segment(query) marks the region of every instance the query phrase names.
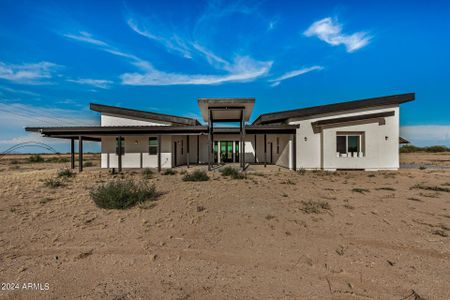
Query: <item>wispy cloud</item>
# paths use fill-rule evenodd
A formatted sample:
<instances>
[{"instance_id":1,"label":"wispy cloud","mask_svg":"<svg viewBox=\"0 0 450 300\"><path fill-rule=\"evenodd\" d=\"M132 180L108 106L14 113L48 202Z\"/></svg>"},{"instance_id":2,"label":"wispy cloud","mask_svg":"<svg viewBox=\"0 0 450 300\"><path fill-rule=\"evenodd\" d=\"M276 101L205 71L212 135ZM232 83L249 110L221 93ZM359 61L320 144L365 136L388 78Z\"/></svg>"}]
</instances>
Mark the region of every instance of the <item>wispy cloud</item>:
<instances>
[{"instance_id":1,"label":"wispy cloud","mask_svg":"<svg viewBox=\"0 0 450 300\"><path fill-rule=\"evenodd\" d=\"M113 81L108 80L96 79L82 78L80 79L67 79L68 82L77 83L77 84L93 86L99 88L105 89L109 89L113 83Z\"/></svg>"},{"instance_id":2,"label":"wispy cloud","mask_svg":"<svg viewBox=\"0 0 450 300\"><path fill-rule=\"evenodd\" d=\"M414 144L420 146L441 145L445 145L450 146L450 125L413 125L411 126L404 126L400 127L400 135L410 141Z\"/></svg>"},{"instance_id":3,"label":"wispy cloud","mask_svg":"<svg viewBox=\"0 0 450 300\"><path fill-rule=\"evenodd\" d=\"M41 96L37 93L29 91L19 89L15 89L3 86L0 86L0 90L6 91L6 92L14 94L19 94L34 97L38 97Z\"/></svg>"},{"instance_id":4,"label":"wispy cloud","mask_svg":"<svg viewBox=\"0 0 450 300\"><path fill-rule=\"evenodd\" d=\"M334 46L341 45L345 45L347 52L351 53L366 46L370 41L372 37L365 32L357 32L349 35L342 32L342 25L335 19L328 17L315 22L304 32L304 35L308 37L316 36L320 39L329 44Z\"/></svg>"},{"instance_id":5,"label":"wispy cloud","mask_svg":"<svg viewBox=\"0 0 450 300\"><path fill-rule=\"evenodd\" d=\"M0 79L4 79L15 83L24 84L43 84L50 83L45 80L52 78L53 73L61 66L47 61L42 61L42 62L27 64L23 64L19 65L15 64L7 64L0 61Z\"/></svg>"},{"instance_id":6,"label":"wispy cloud","mask_svg":"<svg viewBox=\"0 0 450 300\"><path fill-rule=\"evenodd\" d=\"M269 82L272 82L271 86L275 86L279 85L282 81L302 75L313 71L318 71L324 69L324 67L320 66L310 66L312 67L308 67L290 71L276 78L269 80Z\"/></svg>"},{"instance_id":7,"label":"wispy cloud","mask_svg":"<svg viewBox=\"0 0 450 300\"><path fill-rule=\"evenodd\" d=\"M95 37L90 33L81 30L78 34L72 33L66 33L61 35L72 40L88 44L99 50L106 52L119 57L125 58L131 61L132 64L142 69L151 69L151 65L146 61L134 55L127 52L122 51L117 48L110 45L110 44Z\"/></svg>"},{"instance_id":8,"label":"wispy cloud","mask_svg":"<svg viewBox=\"0 0 450 300\"><path fill-rule=\"evenodd\" d=\"M193 74L171 73L160 71L155 69L144 74L136 73L126 73L121 76L122 83L126 85L204 85L219 84L229 82L246 82L254 80L259 77L267 75L272 65L272 61L255 61L248 57L238 57L228 73L221 75Z\"/></svg>"},{"instance_id":9,"label":"wispy cloud","mask_svg":"<svg viewBox=\"0 0 450 300\"><path fill-rule=\"evenodd\" d=\"M186 58L192 58L192 56L189 43L188 43L182 38L178 35L172 31L171 31L170 35L158 35L151 32L148 25L144 24L140 24L136 19L132 18L128 18L127 23L132 30L140 35L157 42L161 44L170 52L175 52L180 54Z\"/></svg>"}]
</instances>

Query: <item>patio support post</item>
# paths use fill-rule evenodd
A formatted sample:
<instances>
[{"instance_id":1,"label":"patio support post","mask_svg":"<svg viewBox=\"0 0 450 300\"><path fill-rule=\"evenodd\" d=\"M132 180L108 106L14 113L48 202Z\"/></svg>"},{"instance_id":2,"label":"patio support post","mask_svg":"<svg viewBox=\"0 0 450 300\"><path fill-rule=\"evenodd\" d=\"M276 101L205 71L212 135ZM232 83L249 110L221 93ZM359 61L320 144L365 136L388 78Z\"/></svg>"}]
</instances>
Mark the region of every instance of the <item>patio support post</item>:
<instances>
[{"instance_id":1,"label":"patio support post","mask_svg":"<svg viewBox=\"0 0 450 300\"><path fill-rule=\"evenodd\" d=\"M71 163L71 169L75 169L75 153L74 155L75 149L75 139L73 138L71 138L71 159L70 157Z\"/></svg>"},{"instance_id":2,"label":"patio support post","mask_svg":"<svg viewBox=\"0 0 450 300\"><path fill-rule=\"evenodd\" d=\"M119 136L118 139L118 172L121 172L122 170L122 136Z\"/></svg>"},{"instance_id":3,"label":"patio support post","mask_svg":"<svg viewBox=\"0 0 450 300\"><path fill-rule=\"evenodd\" d=\"M246 136L245 128L244 111L244 110L241 111L242 117L242 123L243 141L242 150L243 156L242 154L243 167L243 171L245 168L245 163L246 165L245 158L245 134Z\"/></svg>"},{"instance_id":4,"label":"patio support post","mask_svg":"<svg viewBox=\"0 0 450 300\"><path fill-rule=\"evenodd\" d=\"M211 120L212 114L210 109L208 113L209 114L208 123L208 171L212 170L211 169L211 149L213 148L212 143L212 135L211 128L212 122Z\"/></svg>"},{"instance_id":5,"label":"patio support post","mask_svg":"<svg viewBox=\"0 0 450 300\"><path fill-rule=\"evenodd\" d=\"M78 155L79 161L79 172L82 172L83 170L83 141L82 136L79 136L79 143L78 141L79 151Z\"/></svg>"},{"instance_id":6,"label":"patio support post","mask_svg":"<svg viewBox=\"0 0 450 300\"><path fill-rule=\"evenodd\" d=\"M293 136L292 140L293 146L293 153L292 157L293 159L292 166L293 164L293 169L295 172L297 168L296 167L296 153L297 155L296 146L296 133L294 133Z\"/></svg>"},{"instance_id":7,"label":"patio support post","mask_svg":"<svg viewBox=\"0 0 450 300\"><path fill-rule=\"evenodd\" d=\"M200 143L199 142L199 135L197 135L197 161L196 159L198 165L199 163L199 155L200 151L199 150Z\"/></svg>"},{"instance_id":8,"label":"patio support post","mask_svg":"<svg viewBox=\"0 0 450 300\"><path fill-rule=\"evenodd\" d=\"M240 137L239 156L239 160L241 169L245 168L244 167L243 162L242 147L243 149L243 112L241 109L240 124Z\"/></svg>"},{"instance_id":9,"label":"patio support post","mask_svg":"<svg viewBox=\"0 0 450 300\"><path fill-rule=\"evenodd\" d=\"M159 172L161 172L161 135L159 135L158 138L158 145L157 149L158 149L157 155L158 171Z\"/></svg>"},{"instance_id":10,"label":"patio support post","mask_svg":"<svg viewBox=\"0 0 450 300\"><path fill-rule=\"evenodd\" d=\"M187 143L186 150L186 154L187 168L191 167L190 166L190 160L189 162L190 158L190 137L188 134L186 137L187 140L186 145Z\"/></svg>"},{"instance_id":11,"label":"patio support post","mask_svg":"<svg viewBox=\"0 0 450 300\"><path fill-rule=\"evenodd\" d=\"M257 136L255 133L254 138L254 162L256 165L257 161L257 145L256 147L257 143Z\"/></svg>"},{"instance_id":12,"label":"patio support post","mask_svg":"<svg viewBox=\"0 0 450 300\"><path fill-rule=\"evenodd\" d=\"M267 165L267 134L264 134L264 167L268 166Z\"/></svg>"}]
</instances>

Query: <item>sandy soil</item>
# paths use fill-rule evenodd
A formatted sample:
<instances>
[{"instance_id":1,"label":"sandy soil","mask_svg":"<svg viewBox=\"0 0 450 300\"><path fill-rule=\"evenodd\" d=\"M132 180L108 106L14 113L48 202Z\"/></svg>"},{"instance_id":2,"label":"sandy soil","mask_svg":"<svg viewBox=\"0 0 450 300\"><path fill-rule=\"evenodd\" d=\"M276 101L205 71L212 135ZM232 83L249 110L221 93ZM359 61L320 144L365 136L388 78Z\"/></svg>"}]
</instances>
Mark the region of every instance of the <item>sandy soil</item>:
<instances>
[{"instance_id":1,"label":"sandy soil","mask_svg":"<svg viewBox=\"0 0 450 300\"><path fill-rule=\"evenodd\" d=\"M231 180L211 171L209 182L183 182L180 175L169 176L157 175L150 179L163 194L154 206L138 207L122 211L98 209L90 198L89 190L118 176L144 180L139 171L114 176L93 167L67 181L65 186L56 188L44 187L43 180L56 177L57 170L66 164L12 164L4 160L0 164L0 276L2 282L50 284L47 291L24 290L0 291L0 297L7 299L72 299L77 298L100 299L336 299L414 299L413 291L425 299L450 299L450 236L450 207L450 193L443 190L450 187L450 170L407 169L396 172L308 172L301 174L274 167L254 167L259 173L242 180ZM305 212L303 201L326 201L330 207L317 214ZM442 191L411 188L419 183L422 187L440 187ZM415 154L415 162L421 159L421 154Z\"/></svg>"}]
</instances>

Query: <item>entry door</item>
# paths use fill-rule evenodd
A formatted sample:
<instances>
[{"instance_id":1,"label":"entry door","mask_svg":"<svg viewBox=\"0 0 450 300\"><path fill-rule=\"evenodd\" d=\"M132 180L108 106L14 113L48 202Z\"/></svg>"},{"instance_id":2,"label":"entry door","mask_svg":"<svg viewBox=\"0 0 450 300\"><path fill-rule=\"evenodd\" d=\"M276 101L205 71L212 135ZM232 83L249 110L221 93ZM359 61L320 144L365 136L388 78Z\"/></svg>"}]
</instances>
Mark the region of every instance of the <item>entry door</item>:
<instances>
[{"instance_id":1,"label":"entry door","mask_svg":"<svg viewBox=\"0 0 450 300\"><path fill-rule=\"evenodd\" d=\"M270 160L270 164L273 164L273 144L271 141L269 144Z\"/></svg>"},{"instance_id":2,"label":"entry door","mask_svg":"<svg viewBox=\"0 0 450 300\"><path fill-rule=\"evenodd\" d=\"M221 155L221 162L227 163L228 162L232 162L233 160L233 142L231 141L221 141L220 143L221 147L220 151Z\"/></svg>"}]
</instances>

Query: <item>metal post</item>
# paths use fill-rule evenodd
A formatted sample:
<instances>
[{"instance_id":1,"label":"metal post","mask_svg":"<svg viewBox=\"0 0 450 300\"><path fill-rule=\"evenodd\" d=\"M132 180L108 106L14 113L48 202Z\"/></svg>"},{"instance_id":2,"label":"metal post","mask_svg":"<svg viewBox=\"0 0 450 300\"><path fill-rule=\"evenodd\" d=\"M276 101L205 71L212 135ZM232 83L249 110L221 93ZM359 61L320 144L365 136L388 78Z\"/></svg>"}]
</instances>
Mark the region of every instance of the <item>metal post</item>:
<instances>
[{"instance_id":1,"label":"metal post","mask_svg":"<svg viewBox=\"0 0 450 300\"><path fill-rule=\"evenodd\" d=\"M79 152L78 156L79 160L79 172L82 172L83 170L83 141L82 136L79 136L79 142L78 144L79 148Z\"/></svg>"},{"instance_id":2,"label":"metal post","mask_svg":"<svg viewBox=\"0 0 450 300\"><path fill-rule=\"evenodd\" d=\"M254 138L254 162L256 165L257 161L257 149L256 151L257 147L256 149L257 145L256 147L257 143L257 136L255 133Z\"/></svg>"},{"instance_id":3,"label":"metal post","mask_svg":"<svg viewBox=\"0 0 450 300\"><path fill-rule=\"evenodd\" d=\"M197 164L199 164L199 152L200 154L199 147L200 146L199 139L199 135L197 135Z\"/></svg>"},{"instance_id":4,"label":"metal post","mask_svg":"<svg viewBox=\"0 0 450 300\"><path fill-rule=\"evenodd\" d=\"M71 169L75 169L75 153L74 155L75 149L75 139L73 138L71 138L71 159L70 157L71 163Z\"/></svg>"},{"instance_id":5,"label":"metal post","mask_svg":"<svg viewBox=\"0 0 450 300\"><path fill-rule=\"evenodd\" d=\"M211 169L211 142L211 123L212 125L211 118L212 114L210 110L209 109L208 115L209 113L208 124L208 158L208 171L212 170Z\"/></svg>"},{"instance_id":6,"label":"metal post","mask_svg":"<svg viewBox=\"0 0 450 300\"><path fill-rule=\"evenodd\" d=\"M186 152L187 168L189 168L190 164L189 166L190 161L189 163L190 157L190 140L189 135L186 136L187 140Z\"/></svg>"},{"instance_id":7,"label":"metal post","mask_svg":"<svg viewBox=\"0 0 450 300\"><path fill-rule=\"evenodd\" d=\"M293 170L296 171L296 153L297 155L296 150L296 132L295 134L294 132L292 141L293 145L293 156L292 154L293 160Z\"/></svg>"},{"instance_id":8,"label":"metal post","mask_svg":"<svg viewBox=\"0 0 450 300\"><path fill-rule=\"evenodd\" d=\"M240 137L239 156L240 167L243 169L243 157L242 153L243 143L243 121L242 123L243 117L243 112L241 109L240 124Z\"/></svg>"},{"instance_id":9,"label":"metal post","mask_svg":"<svg viewBox=\"0 0 450 300\"><path fill-rule=\"evenodd\" d=\"M158 168L158 172L161 172L161 135L159 135L158 138L158 147L157 158Z\"/></svg>"},{"instance_id":10,"label":"metal post","mask_svg":"<svg viewBox=\"0 0 450 300\"><path fill-rule=\"evenodd\" d=\"M244 112L242 109L242 120L243 126L242 124L243 131L242 129L243 133L243 147L242 145L243 151L242 149L243 153L243 160L242 158L243 164L243 169L245 169L245 139L246 132L245 131L245 123L244 116Z\"/></svg>"},{"instance_id":11,"label":"metal post","mask_svg":"<svg viewBox=\"0 0 450 300\"><path fill-rule=\"evenodd\" d=\"M267 165L267 134L264 134L264 167L268 166Z\"/></svg>"},{"instance_id":12,"label":"metal post","mask_svg":"<svg viewBox=\"0 0 450 300\"><path fill-rule=\"evenodd\" d=\"M122 170L122 138L120 135L118 138L118 172L121 172Z\"/></svg>"}]
</instances>

